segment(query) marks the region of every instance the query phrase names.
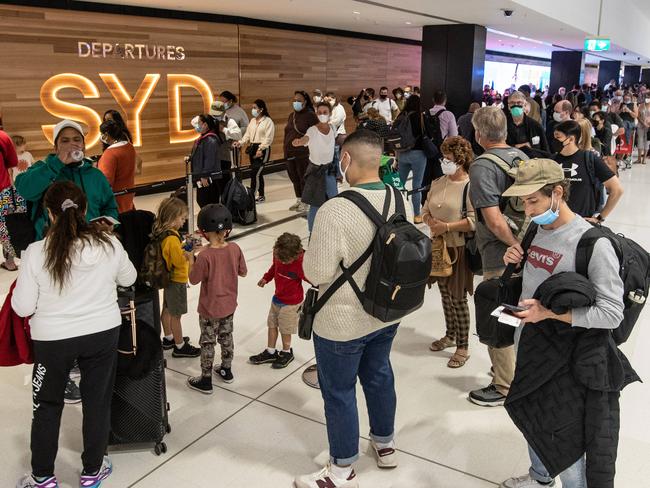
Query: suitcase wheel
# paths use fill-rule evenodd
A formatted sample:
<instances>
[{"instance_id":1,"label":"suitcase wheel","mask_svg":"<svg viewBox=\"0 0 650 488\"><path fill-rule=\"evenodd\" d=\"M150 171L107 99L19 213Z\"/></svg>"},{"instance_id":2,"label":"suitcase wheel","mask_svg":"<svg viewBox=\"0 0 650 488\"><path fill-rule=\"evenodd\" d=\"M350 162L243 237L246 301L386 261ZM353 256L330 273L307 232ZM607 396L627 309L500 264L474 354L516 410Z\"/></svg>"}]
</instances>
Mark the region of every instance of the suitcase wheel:
<instances>
[{"instance_id":1,"label":"suitcase wheel","mask_svg":"<svg viewBox=\"0 0 650 488\"><path fill-rule=\"evenodd\" d=\"M154 451L157 456L159 456L167 452L167 447L165 443L163 441L162 443L156 444L154 448Z\"/></svg>"}]
</instances>

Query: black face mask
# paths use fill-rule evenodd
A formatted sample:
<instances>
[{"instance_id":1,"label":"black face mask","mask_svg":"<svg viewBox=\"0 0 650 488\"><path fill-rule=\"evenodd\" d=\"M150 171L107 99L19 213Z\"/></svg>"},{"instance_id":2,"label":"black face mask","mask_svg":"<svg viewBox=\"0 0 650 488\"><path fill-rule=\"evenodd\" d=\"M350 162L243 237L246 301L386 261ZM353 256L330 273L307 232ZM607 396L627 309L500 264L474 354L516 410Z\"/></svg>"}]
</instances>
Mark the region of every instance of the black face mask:
<instances>
[{"instance_id":1,"label":"black face mask","mask_svg":"<svg viewBox=\"0 0 650 488\"><path fill-rule=\"evenodd\" d=\"M385 100L387 98L387 94L380 94L380 98L381 100Z\"/></svg>"}]
</instances>

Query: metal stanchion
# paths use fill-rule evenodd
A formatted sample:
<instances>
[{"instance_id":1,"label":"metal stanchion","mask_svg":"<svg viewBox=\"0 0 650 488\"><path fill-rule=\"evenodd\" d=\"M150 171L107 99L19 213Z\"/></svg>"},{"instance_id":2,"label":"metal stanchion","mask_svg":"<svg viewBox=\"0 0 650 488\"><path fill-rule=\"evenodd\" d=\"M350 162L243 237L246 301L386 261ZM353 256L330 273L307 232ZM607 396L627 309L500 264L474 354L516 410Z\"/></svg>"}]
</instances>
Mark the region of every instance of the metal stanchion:
<instances>
[{"instance_id":1,"label":"metal stanchion","mask_svg":"<svg viewBox=\"0 0 650 488\"><path fill-rule=\"evenodd\" d=\"M193 177L191 169L191 160L188 158L186 161L186 194L188 210L188 231L190 235L193 235L195 230L194 204Z\"/></svg>"}]
</instances>

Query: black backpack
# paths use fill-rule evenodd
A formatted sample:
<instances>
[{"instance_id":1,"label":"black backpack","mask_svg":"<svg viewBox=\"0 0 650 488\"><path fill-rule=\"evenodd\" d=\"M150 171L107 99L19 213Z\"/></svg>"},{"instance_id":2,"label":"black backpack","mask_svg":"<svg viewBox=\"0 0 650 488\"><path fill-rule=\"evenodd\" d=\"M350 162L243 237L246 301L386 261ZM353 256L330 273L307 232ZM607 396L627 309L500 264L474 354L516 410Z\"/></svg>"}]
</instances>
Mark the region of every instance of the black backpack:
<instances>
[{"instance_id":1,"label":"black backpack","mask_svg":"<svg viewBox=\"0 0 650 488\"><path fill-rule=\"evenodd\" d=\"M251 190L247 187L237 178L231 178L225 187L222 197L222 203L229 210L232 215L234 222L244 225L249 225L257 221L255 199Z\"/></svg>"},{"instance_id":2,"label":"black backpack","mask_svg":"<svg viewBox=\"0 0 650 488\"><path fill-rule=\"evenodd\" d=\"M342 273L318 300L310 312L315 315L335 292L347 281L359 299L365 311L370 315L386 323L394 323L422 306L426 287L431 268L431 240L406 219L404 200L396 189L386 185L386 195L382 215L358 192L348 191L339 194L336 198L345 198L357 205L378 228L371 245L349 268L344 268L342 261L339 265ZM371 264L363 292L354 280L353 275L372 255ZM395 214L388 218L392 193L396 199Z\"/></svg>"},{"instance_id":3,"label":"black backpack","mask_svg":"<svg viewBox=\"0 0 650 488\"><path fill-rule=\"evenodd\" d=\"M630 336L648 297L650 286L650 254L634 241L620 234L614 233L611 229L596 224L592 229L585 232L578 243L576 258L576 272L588 278L588 267L596 242L602 238L609 240L617 255L620 266L619 272L624 286L624 318L618 328L612 330L613 340L619 345L627 341Z\"/></svg>"},{"instance_id":4,"label":"black backpack","mask_svg":"<svg viewBox=\"0 0 650 488\"><path fill-rule=\"evenodd\" d=\"M412 124L408 113L402 112L396 119L393 124L385 139L385 143L388 148L395 151L401 151L408 150L414 147L416 140L415 136L413 134Z\"/></svg>"},{"instance_id":5,"label":"black backpack","mask_svg":"<svg viewBox=\"0 0 650 488\"><path fill-rule=\"evenodd\" d=\"M440 115L448 110L443 109L432 115L430 112L423 112L425 132L438 149L443 143L442 131L440 121Z\"/></svg>"}]
</instances>

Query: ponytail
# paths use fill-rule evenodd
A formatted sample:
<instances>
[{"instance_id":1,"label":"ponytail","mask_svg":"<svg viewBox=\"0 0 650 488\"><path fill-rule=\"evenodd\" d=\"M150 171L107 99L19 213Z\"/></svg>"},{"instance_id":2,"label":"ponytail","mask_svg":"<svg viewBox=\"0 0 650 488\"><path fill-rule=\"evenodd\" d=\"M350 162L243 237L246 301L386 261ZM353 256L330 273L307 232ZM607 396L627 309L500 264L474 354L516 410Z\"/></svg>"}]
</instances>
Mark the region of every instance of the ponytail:
<instances>
[{"instance_id":1,"label":"ponytail","mask_svg":"<svg viewBox=\"0 0 650 488\"><path fill-rule=\"evenodd\" d=\"M52 184L44 195L43 203L53 219L46 234L45 251L46 255L45 266L55 284L62 290L66 285L70 277L73 257L79 250L75 247L81 241L81 251L86 244L97 244L114 247L108 235L92 224L87 223L86 219L87 199L82 190L72 182L65 181Z\"/></svg>"}]
</instances>

